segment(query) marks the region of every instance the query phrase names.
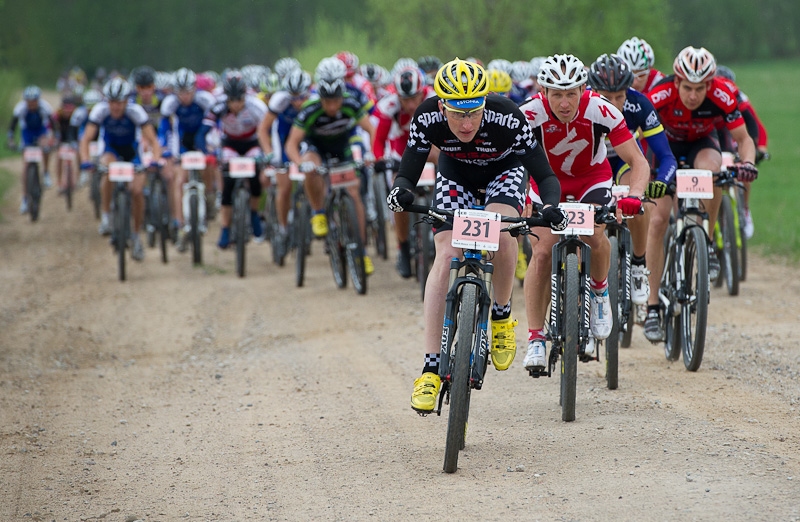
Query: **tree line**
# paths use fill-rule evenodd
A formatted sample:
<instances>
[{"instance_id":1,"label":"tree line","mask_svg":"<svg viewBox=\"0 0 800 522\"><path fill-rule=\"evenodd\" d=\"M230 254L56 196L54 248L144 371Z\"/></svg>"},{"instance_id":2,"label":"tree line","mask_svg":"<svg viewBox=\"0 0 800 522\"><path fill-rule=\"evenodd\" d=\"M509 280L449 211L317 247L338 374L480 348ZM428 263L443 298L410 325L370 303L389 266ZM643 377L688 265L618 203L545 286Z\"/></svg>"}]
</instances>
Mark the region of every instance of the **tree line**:
<instances>
[{"instance_id":1,"label":"tree line","mask_svg":"<svg viewBox=\"0 0 800 522\"><path fill-rule=\"evenodd\" d=\"M345 48L358 54L363 61L375 61L389 67L397 57L433 54L445 60L457 56L476 56L486 60L499 57L515 60L561 52L573 53L587 61L602 53L614 51L623 40L634 35L644 38L656 49L656 66L669 71L672 57L685 45L705 46L722 62L800 56L800 3L795 0L727 0L531 0L404 0L400 2L389 0L230 0L223 2L208 0L140 0L136 2L98 2L94 0L0 0L0 68L20 71L30 81L51 81L62 71L77 63L91 73L99 65L109 69L148 64L160 70L186 66L197 70L216 69L253 63L272 65L279 56L296 55L310 71L319 58Z\"/></svg>"}]
</instances>

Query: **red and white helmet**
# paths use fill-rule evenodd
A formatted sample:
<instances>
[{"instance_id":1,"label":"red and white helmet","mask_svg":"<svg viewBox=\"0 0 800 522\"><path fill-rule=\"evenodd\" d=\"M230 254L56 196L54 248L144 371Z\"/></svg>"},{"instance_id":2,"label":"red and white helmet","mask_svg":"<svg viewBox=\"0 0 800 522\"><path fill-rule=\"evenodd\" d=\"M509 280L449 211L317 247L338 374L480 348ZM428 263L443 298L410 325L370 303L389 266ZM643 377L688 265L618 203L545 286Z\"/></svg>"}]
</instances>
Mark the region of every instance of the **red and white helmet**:
<instances>
[{"instance_id":1,"label":"red and white helmet","mask_svg":"<svg viewBox=\"0 0 800 522\"><path fill-rule=\"evenodd\" d=\"M653 66L654 58L654 54L651 46L644 40L634 36L621 44L616 53L619 57L623 59L634 73L639 71L643 71L649 69Z\"/></svg>"},{"instance_id":2,"label":"red and white helmet","mask_svg":"<svg viewBox=\"0 0 800 522\"><path fill-rule=\"evenodd\" d=\"M566 54L557 54L547 58L542 64L538 76L538 82L543 87L562 90L568 90L585 84L588 78L588 74L581 60L572 55Z\"/></svg>"},{"instance_id":3,"label":"red and white helmet","mask_svg":"<svg viewBox=\"0 0 800 522\"><path fill-rule=\"evenodd\" d=\"M416 95L425 88L426 82L421 70L416 66L403 69L396 74L393 82L398 96L402 98L409 98Z\"/></svg>"},{"instance_id":4,"label":"red and white helmet","mask_svg":"<svg viewBox=\"0 0 800 522\"><path fill-rule=\"evenodd\" d=\"M673 64L673 71L678 78L686 80L692 83L700 83L709 80L714 77L716 70L716 62L714 56L706 49L702 47L698 49L691 46L687 46L676 57Z\"/></svg>"},{"instance_id":5,"label":"red and white helmet","mask_svg":"<svg viewBox=\"0 0 800 522\"><path fill-rule=\"evenodd\" d=\"M354 75L358 70L359 64L359 60L357 56L353 53L348 51L342 51L338 53L337 52L336 57L345 64L346 70L346 77L350 77Z\"/></svg>"}]
</instances>

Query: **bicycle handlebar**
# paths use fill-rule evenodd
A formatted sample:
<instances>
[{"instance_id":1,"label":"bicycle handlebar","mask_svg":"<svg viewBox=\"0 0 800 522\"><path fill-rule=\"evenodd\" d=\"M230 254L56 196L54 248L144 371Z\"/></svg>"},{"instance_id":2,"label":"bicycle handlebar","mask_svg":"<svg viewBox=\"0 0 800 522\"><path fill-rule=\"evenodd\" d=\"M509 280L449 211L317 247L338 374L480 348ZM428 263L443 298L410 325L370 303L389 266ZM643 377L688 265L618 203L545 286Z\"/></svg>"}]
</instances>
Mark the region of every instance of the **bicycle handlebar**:
<instances>
[{"instance_id":1,"label":"bicycle handlebar","mask_svg":"<svg viewBox=\"0 0 800 522\"><path fill-rule=\"evenodd\" d=\"M525 228L542 227L550 228L551 224L540 216L525 217L501 216L501 222L511 224L503 230L512 233L520 231ZM443 223L452 223L455 215L455 211L436 208L413 204L404 209L407 212L411 212L426 215Z\"/></svg>"}]
</instances>

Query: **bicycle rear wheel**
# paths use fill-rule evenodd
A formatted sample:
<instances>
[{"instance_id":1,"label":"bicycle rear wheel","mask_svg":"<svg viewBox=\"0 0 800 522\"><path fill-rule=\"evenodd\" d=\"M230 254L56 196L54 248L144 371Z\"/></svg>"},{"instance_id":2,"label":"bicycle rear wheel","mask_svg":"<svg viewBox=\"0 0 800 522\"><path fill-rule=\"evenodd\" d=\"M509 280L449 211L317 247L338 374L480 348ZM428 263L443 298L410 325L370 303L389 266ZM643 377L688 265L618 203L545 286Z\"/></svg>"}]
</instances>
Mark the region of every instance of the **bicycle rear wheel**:
<instances>
[{"instance_id":1,"label":"bicycle rear wheel","mask_svg":"<svg viewBox=\"0 0 800 522\"><path fill-rule=\"evenodd\" d=\"M563 421L570 422L575 420L576 387L577 375L577 350L579 343L580 319L583 312L583 307L581 302L582 294L580 287L577 255L573 253L567 255L564 276L564 299L562 311L564 319L563 326L565 331L563 347L561 370L561 380L562 390L561 401Z\"/></svg>"},{"instance_id":2,"label":"bicycle rear wheel","mask_svg":"<svg viewBox=\"0 0 800 522\"><path fill-rule=\"evenodd\" d=\"M680 317L674 313L680 310L680 305L677 301L677 250L677 244L674 238L675 225L671 224L667 232L665 264L659 292L667 296L669 303L668 307L662 306L663 315L662 322L665 338L664 350L666 359L670 361L676 361L680 356L681 347L680 326Z\"/></svg>"},{"instance_id":3,"label":"bicycle rear wheel","mask_svg":"<svg viewBox=\"0 0 800 522\"><path fill-rule=\"evenodd\" d=\"M606 352L606 379L608 389L617 389L618 385L619 346L620 338L620 319L622 315L620 307L620 285L625 283L621 281L620 258L620 253L619 249L618 238L612 235L608 238L611 246L610 254L610 270L608 278L608 287L611 311L615 313L611 332L608 338L604 341Z\"/></svg>"},{"instance_id":4,"label":"bicycle rear wheel","mask_svg":"<svg viewBox=\"0 0 800 522\"><path fill-rule=\"evenodd\" d=\"M189 195L190 225L190 236L193 253L193 264L198 265L202 264L202 238L199 225L199 196L197 192L193 192Z\"/></svg>"},{"instance_id":5,"label":"bicycle rear wheel","mask_svg":"<svg viewBox=\"0 0 800 522\"><path fill-rule=\"evenodd\" d=\"M115 243L118 260L118 276L120 281L126 281L126 250L128 246L130 231L130 204L127 191L119 191L115 198L115 224L114 231Z\"/></svg>"},{"instance_id":6,"label":"bicycle rear wheel","mask_svg":"<svg viewBox=\"0 0 800 522\"><path fill-rule=\"evenodd\" d=\"M367 290L367 278L364 265L364 247L360 234L355 204L352 198L347 194L343 194L341 201L342 205L340 206L342 231L343 237L342 241L348 270L356 292L361 295L366 294Z\"/></svg>"},{"instance_id":7,"label":"bicycle rear wheel","mask_svg":"<svg viewBox=\"0 0 800 522\"><path fill-rule=\"evenodd\" d=\"M41 186L39 176L39 168L37 163L28 163L26 170L26 188L30 218L32 222L37 221L39 217L41 197Z\"/></svg>"},{"instance_id":8,"label":"bicycle rear wheel","mask_svg":"<svg viewBox=\"0 0 800 522\"><path fill-rule=\"evenodd\" d=\"M714 286L721 286L723 278L729 295L734 296L739 294L739 279L740 275L739 264L739 259L737 254L736 235L736 226L734 212L732 202L730 197L727 193L723 194L722 201L718 216L718 221L720 236L717 241L718 250L720 257L722 278L720 276Z\"/></svg>"},{"instance_id":9,"label":"bicycle rear wheel","mask_svg":"<svg viewBox=\"0 0 800 522\"><path fill-rule=\"evenodd\" d=\"M681 327L681 343L685 367L690 371L697 371L701 364L703 355L706 330L709 294L707 241L704 232L698 227L691 227L687 232L686 238L683 250L684 260L684 294L687 298L683 304L680 317Z\"/></svg>"},{"instance_id":10,"label":"bicycle rear wheel","mask_svg":"<svg viewBox=\"0 0 800 522\"><path fill-rule=\"evenodd\" d=\"M247 222L250 194L245 188L239 188L236 192L236 198L234 202L233 217L234 238L236 249L236 267L237 275L241 278L245 277L245 252L248 231Z\"/></svg>"},{"instance_id":11,"label":"bicycle rear wheel","mask_svg":"<svg viewBox=\"0 0 800 522\"><path fill-rule=\"evenodd\" d=\"M446 439L445 456L443 470L447 473L452 473L456 471L459 451L464 448L465 443L470 397L470 361L473 347L474 335L477 328L477 287L472 284L464 284L461 289L461 295L456 312L457 322L456 340L454 346L450 348L450 407Z\"/></svg>"}]
</instances>

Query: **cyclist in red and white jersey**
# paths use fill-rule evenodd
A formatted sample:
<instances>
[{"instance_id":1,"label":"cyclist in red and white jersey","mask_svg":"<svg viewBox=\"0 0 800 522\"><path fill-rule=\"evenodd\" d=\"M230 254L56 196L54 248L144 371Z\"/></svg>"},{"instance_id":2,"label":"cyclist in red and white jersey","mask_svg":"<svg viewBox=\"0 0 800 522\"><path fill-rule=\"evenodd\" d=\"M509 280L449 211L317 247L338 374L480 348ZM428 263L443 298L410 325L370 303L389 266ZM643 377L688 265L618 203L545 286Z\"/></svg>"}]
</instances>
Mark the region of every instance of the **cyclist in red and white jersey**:
<instances>
[{"instance_id":1,"label":"cyclist in red and white jersey","mask_svg":"<svg viewBox=\"0 0 800 522\"><path fill-rule=\"evenodd\" d=\"M604 205L611 200L612 171L607 159L606 136L619 157L631 167L630 194L616 203L624 215L637 215L641 209L641 201L650 177L649 166L626 124L623 114L609 101L597 93L585 89L588 75L582 62L572 55L553 55L541 65L538 80L543 90L520 106L531 126L561 184L561 202L572 196L575 201ZM540 228L536 233L540 238L533 246L533 258L529 265L524 284L529 332L528 352L524 362L526 369L542 371L547 364L544 329L546 311L550 300L550 287L552 248L560 237ZM603 232L604 226L596 226L594 235L581 237L591 248L591 285L593 293L590 324L593 338L604 339L610 334L613 322L608 292L607 278L610 265L610 243ZM592 355L595 343L588 343L585 355ZM535 193L539 189L532 180Z\"/></svg>"},{"instance_id":2,"label":"cyclist in red and white jersey","mask_svg":"<svg viewBox=\"0 0 800 522\"><path fill-rule=\"evenodd\" d=\"M755 145L748 133L734 94L723 79L715 77L716 63L712 54L707 49L688 46L679 53L673 63L674 75L668 76L647 94L659 114L675 158L680 162L682 157L693 168L710 170L715 173L720 170L722 163L719 141L715 129L718 122L722 121L737 143L741 162L736 165L740 181L752 181L757 178L758 171L754 164L756 156ZM713 230L721 202L722 190L716 187L714 200L704 200L704 207L709 215L709 230ZM719 275L720 265L715 253L709 244L709 276L712 281Z\"/></svg>"},{"instance_id":3,"label":"cyclist in red and white jersey","mask_svg":"<svg viewBox=\"0 0 800 522\"><path fill-rule=\"evenodd\" d=\"M653 67L655 58L652 48L645 40L634 36L621 44L616 54L622 58L630 68L634 75L634 81L632 87L639 92L646 93L654 86L664 78L664 74Z\"/></svg>"},{"instance_id":4,"label":"cyclist in red and white jersey","mask_svg":"<svg viewBox=\"0 0 800 522\"><path fill-rule=\"evenodd\" d=\"M373 116L377 119L375 138L372 148L376 161L376 170L382 170L381 165L386 165L387 161L401 160L408 140L412 118L420 104L426 99L434 95L434 89L429 87L420 69L414 66L400 71L395 75L393 83L395 92L386 96L378 102ZM404 278L411 277L411 259L409 239L409 214L398 212L395 216L395 232L398 243L397 271ZM428 157L429 162L437 163L439 148L432 147Z\"/></svg>"}]
</instances>

